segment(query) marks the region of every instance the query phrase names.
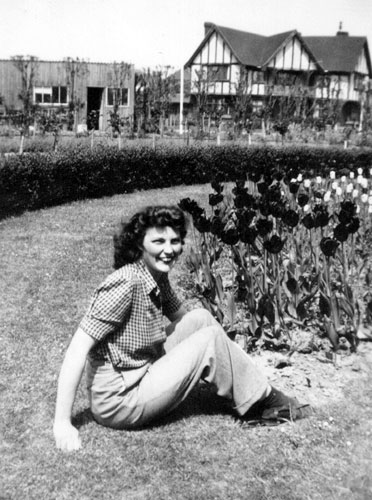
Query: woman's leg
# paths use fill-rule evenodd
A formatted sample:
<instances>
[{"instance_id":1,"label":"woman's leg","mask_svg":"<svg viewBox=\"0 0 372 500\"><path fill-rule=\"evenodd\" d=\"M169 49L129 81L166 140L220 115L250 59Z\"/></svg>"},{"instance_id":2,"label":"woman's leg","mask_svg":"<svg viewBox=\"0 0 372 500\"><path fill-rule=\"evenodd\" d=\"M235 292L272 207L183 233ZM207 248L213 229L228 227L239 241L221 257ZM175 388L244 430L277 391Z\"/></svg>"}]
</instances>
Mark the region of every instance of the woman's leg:
<instances>
[{"instance_id":1,"label":"woman's leg","mask_svg":"<svg viewBox=\"0 0 372 500\"><path fill-rule=\"evenodd\" d=\"M139 384L123 395L121 402L102 424L118 428L128 428L141 426L158 417L169 412L182 402L201 379L213 385L217 394L231 401L239 415L243 415L250 407L264 395L268 387L267 379L258 370L248 355L234 342L230 340L222 328L210 315L195 311L177 323L166 347L170 347L171 343L177 344L163 356L151 365ZM209 326L199 327L209 322Z\"/></svg>"}]
</instances>

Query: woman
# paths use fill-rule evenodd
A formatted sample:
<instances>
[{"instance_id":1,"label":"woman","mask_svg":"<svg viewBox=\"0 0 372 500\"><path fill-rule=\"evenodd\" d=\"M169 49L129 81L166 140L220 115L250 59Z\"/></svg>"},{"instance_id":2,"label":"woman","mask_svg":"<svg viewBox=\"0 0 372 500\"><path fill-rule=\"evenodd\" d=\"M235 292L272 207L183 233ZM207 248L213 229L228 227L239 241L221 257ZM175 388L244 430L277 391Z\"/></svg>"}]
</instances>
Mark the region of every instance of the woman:
<instances>
[{"instance_id":1,"label":"woman","mask_svg":"<svg viewBox=\"0 0 372 500\"><path fill-rule=\"evenodd\" d=\"M71 423L72 408L78 386L87 360L87 379L91 410L96 422L106 426L119 429L129 429L143 426L156 418L169 412L182 402L201 379L213 385L217 394L230 400L238 416L245 418L254 415L260 417L269 411L268 417L299 417L299 407L295 399L290 398L270 386L263 374L259 372L247 354L235 343L230 340L216 320L204 308L187 312L169 285L168 275L182 251L186 232L186 221L183 212L175 206L150 206L133 216L128 224L123 224L119 235L114 238L115 254L114 271L96 290L91 304L72 339L65 356L59 378L54 427L54 433L57 447L65 451L77 450L81 445L78 431ZM166 329L163 324L163 314L172 322Z\"/></svg>"}]
</instances>

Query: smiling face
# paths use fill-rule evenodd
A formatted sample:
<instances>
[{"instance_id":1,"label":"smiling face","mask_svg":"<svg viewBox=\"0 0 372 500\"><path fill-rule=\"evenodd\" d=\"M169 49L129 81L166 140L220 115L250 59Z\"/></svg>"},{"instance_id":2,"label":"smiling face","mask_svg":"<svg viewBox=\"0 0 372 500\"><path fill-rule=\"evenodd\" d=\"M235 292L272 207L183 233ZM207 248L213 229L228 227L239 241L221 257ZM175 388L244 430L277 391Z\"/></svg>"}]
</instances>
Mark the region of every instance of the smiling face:
<instances>
[{"instance_id":1,"label":"smiling face","mask_svg":"<svg viewBox=\"0 0 372 500\"><path fill-rule=\"evenodd\" d=\"M152 227L148 229L145 234L142 246L142 258L149 271L155 278L159 276L160 273L168 273L171 269L176 261L182 250L182 241L179 233L167 225L166 227Z\"/></svg>"}]
</instances>

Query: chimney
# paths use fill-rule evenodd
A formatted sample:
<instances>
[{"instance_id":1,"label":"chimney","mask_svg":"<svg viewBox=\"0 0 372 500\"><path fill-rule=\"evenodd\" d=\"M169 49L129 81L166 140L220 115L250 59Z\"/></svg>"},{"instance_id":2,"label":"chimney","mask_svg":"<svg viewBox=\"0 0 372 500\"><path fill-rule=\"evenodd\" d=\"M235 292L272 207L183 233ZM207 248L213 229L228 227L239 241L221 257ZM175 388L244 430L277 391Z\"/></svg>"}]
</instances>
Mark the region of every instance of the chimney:
<instances>
[{"instance_id":1,"label":"chimney","mask_svg":"<svg viewBox=\"0 0 372 500\"><path fill-rule=\"evenodd\" d=\"M339 24L339 30L336 34L336 36L346 37L350 34L348 32L344 31L342 31L342 20Z\"/></svg>"},{"instance_id":2,"label":"chimney","mask_svg":"<svg viewBox=\"0 0 372 500\"><path fill-rule=\"evenodd\" d=\"M205 22L204 25L204 29L205 31L204 36L206 36L209 31L214 27L214 24L210 22Z\"/></svg>"}]
</instances>

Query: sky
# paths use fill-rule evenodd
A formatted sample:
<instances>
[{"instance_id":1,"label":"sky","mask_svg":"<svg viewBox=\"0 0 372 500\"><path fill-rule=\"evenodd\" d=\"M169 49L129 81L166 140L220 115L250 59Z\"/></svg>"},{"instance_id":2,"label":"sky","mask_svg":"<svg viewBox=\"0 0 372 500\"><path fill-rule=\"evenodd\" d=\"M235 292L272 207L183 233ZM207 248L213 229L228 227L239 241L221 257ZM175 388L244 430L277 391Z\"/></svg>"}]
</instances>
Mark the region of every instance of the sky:
<instances>
[{"instance_id":1,"label":"sky","mask_svg":"<svg viewBox=\"0 0 372 500\"><path fill-rule=\"evenodd\" d=\"M215 24L267 36L295 29L305 36L335 36L342 21L342 29L352 36L366 36L372 52L372 0L0 0L0 59L7 59L16 55L33 55L42 60L61 60L67 57L79 58L92 62L124 62L133 63L137 69L167 65L177 69L187 62L204 38L204 22L211 22Z\"/></svg>"}]
</instances>

